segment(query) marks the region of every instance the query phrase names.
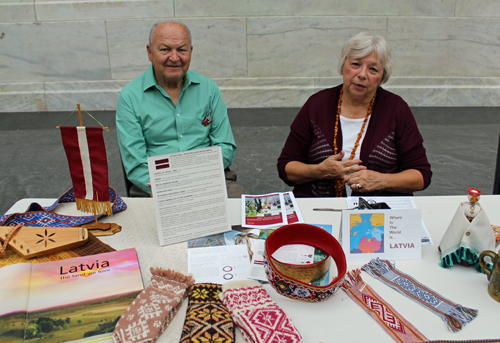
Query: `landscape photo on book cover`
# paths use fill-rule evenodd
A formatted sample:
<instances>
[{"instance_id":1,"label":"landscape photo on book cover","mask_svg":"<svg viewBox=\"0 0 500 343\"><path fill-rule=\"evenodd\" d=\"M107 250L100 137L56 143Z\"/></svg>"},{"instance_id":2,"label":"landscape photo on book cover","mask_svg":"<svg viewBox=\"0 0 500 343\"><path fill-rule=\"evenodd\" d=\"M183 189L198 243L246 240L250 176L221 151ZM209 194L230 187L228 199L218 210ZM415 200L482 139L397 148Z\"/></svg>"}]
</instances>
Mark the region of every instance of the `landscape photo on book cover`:
<instances>
[{"instance_id":1,"label":"landscape photo on book cover","mask_svg":"<svg viewBox=\"0 0 500 343\"><path fill-rule=\"evenodd\" d=\"M130 304L143 289L143 285L135 248L113 252L58 261L34 264L15 264L0 268L0 331L0 343L31 342L52 343L78 341L89 341L109 337L113 331L117 321Z\"/></svg>"}]
</instances>

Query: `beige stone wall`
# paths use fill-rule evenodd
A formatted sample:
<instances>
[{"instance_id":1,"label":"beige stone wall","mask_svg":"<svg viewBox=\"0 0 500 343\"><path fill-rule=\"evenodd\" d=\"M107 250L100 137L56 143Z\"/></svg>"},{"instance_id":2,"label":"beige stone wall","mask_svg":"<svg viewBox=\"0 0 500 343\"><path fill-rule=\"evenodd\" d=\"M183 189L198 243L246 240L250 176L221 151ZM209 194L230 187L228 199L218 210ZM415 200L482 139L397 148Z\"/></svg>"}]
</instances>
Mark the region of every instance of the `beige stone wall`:
<instances>
[{"instance_id":1,"label":"beige stone wall","mask_svg":"<svg viewBox=\"0 0 500 343\"><path fill-rule=\"evenodd\" d=\"M412 106L500 106L500 1L482 0L360 0L343 1L331 0L159 0L102 1L86 0L0 0L0 112L73 110L77 101L88 110L114 110L119 90L148 67L146 48L149 29L154 22L165 20L176 20L187 24L192 31L194 50L192 69L213 78L219 85L228 107L300 107L310 95L321 89L339 84L341 80L336 69L341 47L349 37L361 31L377 33L387 38L393 54L394 64L391 80L383 87L400 95Z\"/></svg>"}]
</instances>

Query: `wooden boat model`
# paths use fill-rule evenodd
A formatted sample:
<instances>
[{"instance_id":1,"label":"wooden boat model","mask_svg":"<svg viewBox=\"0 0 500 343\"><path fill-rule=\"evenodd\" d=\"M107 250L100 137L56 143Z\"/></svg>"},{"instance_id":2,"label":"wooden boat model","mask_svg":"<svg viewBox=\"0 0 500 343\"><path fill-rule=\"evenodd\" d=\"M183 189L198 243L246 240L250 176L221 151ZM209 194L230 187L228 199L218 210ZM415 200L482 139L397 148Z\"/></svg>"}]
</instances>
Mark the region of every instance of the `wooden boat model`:
<instances>
[{"instance_id":1,"label":"wooden boat model","mask_svg":"<svg viewBox=\"0 0 500 343\"><path fill-rule=\"evenodd\" d=\"M10 231L14 228L11 226L0 226L0 241L5 242L6 238L8 239L8 245L25 258L32 258L78 247L84 244L88 241L88 229L81 227L33 227L21 226L8 238Z\"/></svg>"}]
</instances>

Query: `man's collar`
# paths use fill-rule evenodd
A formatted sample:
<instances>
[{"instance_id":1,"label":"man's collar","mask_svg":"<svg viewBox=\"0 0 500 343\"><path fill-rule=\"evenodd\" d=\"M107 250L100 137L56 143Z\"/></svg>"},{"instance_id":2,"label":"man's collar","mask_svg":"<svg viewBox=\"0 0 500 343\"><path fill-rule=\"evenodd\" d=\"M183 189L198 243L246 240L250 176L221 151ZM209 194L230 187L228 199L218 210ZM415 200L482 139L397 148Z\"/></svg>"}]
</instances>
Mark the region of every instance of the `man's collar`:
<instances>
[{"instance_id":1,"label":"man's collar","mask_svg":"<svg viewBox=\"0 0 500 343\"><path fill-rule=\"evenodd\" d=\"M151 63L145 75L143 91L145 91L152 87L156 87L159 89L161 88L158 83L155 77L153 66ZM184 77L183 89L187 88L190 84L194 83L195 84L199 84L200 82L199 78L197 73L193 72L189 69Z\"/></svg>"},{"instance_id":2,"label":"man's collar","mask_svg":"<svg viewBox=\"0 0 500 343\"><path fill-rule=\"evenodd\" d=\"M158 84L157 83L154 73L154 70L152 65L151 63L148 69L145 74L144 82L143 87L143 91L145 91L152 87L154 87Z\"/></svg>"},{"instance_id":3,"label":"man's collar","mask_svg":"<svg viewBox=\"0 0 500 343\"><path fill-rule=\"evenodd\" d=\"M200 82L200 80L198 74L190 70L189 69L184 77L184 81L182 89L183 90L190 86L192 84L199 84Z\"/></svg>"}]
</instances>

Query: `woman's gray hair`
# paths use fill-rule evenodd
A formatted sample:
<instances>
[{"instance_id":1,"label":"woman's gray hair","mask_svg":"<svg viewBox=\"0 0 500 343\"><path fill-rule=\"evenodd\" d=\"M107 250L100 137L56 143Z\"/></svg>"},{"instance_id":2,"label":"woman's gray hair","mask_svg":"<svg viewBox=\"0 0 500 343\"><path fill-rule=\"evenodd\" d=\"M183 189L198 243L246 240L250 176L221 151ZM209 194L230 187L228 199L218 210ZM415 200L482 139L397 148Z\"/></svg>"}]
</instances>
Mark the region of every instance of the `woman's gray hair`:
<instances>
[{"instance_id":1,"label":"woman's gray hair","mask_svg":"<svg viewBox=\"0 0 500 343\"><path fill-rule=\"evenodd\" d=\"M374 51L378 54L378 58L384 69L384 71L381 83L382 84L388 81L390 77L392 69L392 60L390 51L386 40L382 36L361 32L351 38L344 46L341 53L341 57L338 65L340 74L342 75L342 70L347 58L364 58Z\"/></svg>"},{"instance_id":2,"label":"woman's gray hair","mask_svg":"<svg viewBox=\"0 0 500 343\"><path fill-rule=\"evenodd\" d=\"M152 44L152 37L153 33L159 24L163 23L165 22L157 22L151 27L149 35L149 42L148 40L150 47ZM192 40L191 33L188 27L184 24L179 22L171 21L169 22L174 22L178 24L179 24L185 28L188 34L191 43L192 45Z\"/></svg>"}]
</instances>

